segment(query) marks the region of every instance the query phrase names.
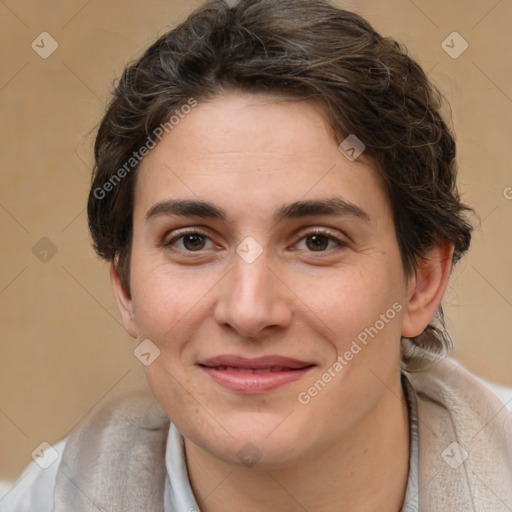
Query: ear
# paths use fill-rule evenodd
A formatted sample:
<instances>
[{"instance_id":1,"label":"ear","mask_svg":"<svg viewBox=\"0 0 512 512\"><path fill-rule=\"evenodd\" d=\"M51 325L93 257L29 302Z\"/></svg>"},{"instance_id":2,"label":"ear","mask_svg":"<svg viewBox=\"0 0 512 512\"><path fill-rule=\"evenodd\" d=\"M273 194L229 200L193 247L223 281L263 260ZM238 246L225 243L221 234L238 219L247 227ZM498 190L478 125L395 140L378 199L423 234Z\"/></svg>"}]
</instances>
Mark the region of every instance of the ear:
<instances>
[{"instance_id":1,"label":"ear","mask_svg":"<svg viewBox=\"0 0 512 512\"><path fill-rule=\"evenodd\" d=\"M117 259L112 261L110 268L110 278L123 324L124 328L132 337L137 338L137 331L134 318L133 307L133 303L128 291L125 290L121 282L117 265Z\"/></svg>"},{"instance_id":2,"label":"ear","mask_svg":"<svg viewBox=\"0 0 512 512\"><path fill-rule=\"evenodd\" d=\"M453 244L440 242L429 251L425 259L419 259L418 267L413 276L409 278L407 303L405 309L402 326L402 336L408 338L420 335L433 318L445 292L450 277L453 251Z\"/></svg>"}]
</instances>

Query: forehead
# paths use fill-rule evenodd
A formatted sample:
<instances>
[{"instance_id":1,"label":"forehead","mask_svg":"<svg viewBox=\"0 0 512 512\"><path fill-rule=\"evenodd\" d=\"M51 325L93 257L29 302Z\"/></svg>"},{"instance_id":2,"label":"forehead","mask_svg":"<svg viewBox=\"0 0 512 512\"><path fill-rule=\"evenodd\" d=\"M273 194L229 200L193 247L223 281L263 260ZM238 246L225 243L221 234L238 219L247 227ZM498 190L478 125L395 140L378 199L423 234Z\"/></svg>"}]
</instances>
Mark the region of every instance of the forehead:
<instances>
[{"instance_id":1,"label":"forehead","mask_svg":"<svg viewBox=\"0 0 512 512\"><path fill-rule=\"evenodd\" d=\"M359 202L360 209L388 208L388 202L377 174L370 161L361 157L351 162L339 151L337 142L332 138L325 113L320 106L308 102L286 101L268 96L239 93L230 93L206 102L201 102L182 119L143 160L139 169L136 190L135 215L142 216L159 201L176 198L205 199L241 215L250 211L255 215L274 215L275 207L303 199L323 198L338 195L353 203Z\"/></svg>"}]
</instances>

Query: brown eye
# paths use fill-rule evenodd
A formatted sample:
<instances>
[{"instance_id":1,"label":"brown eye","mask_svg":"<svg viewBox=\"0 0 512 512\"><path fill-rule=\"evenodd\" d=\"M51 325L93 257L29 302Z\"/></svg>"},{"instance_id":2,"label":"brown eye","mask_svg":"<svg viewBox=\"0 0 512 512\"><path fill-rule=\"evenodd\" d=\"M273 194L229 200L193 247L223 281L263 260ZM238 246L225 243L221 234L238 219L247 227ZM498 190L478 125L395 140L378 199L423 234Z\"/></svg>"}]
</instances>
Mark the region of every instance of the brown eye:
<instances>
[{"instance_id":1,"label":"brown eye","mask_svg":"<svg viewBox=\"0 0 512 512\"><path fill-rule=\"evenodd\" d=\"M297 245L298 249L310 252L315 252L319 253L324 252L329 252L333 249L339 249L347 246L348 244L331 232L324 229L317 228L313 230L306 231L300 239Z\"/></svg>"},{"instance_id":2,"label":"brown eye","mask_svg":"<svg viewBox=\"0 0 512 512\"><path fill-rule=\"evenodd\" d=\"M321 251L325 250L328 246L329 242L329 238L327 236L320 234L315 234L313 235L309 235L306 239L306 245L310 250L315 251Z\"/></svg>"},{"instance_id":3,"label":"brown eye","mask_svg":"<svg viewBox=\"0 0 512 512\"><path fill-rule=\"evenodd\" d=\"M185 252L198 252L204 249L212 248L213 243L212 243L207 235L194 231L189 231L191 232L181 234L163 243L164 247L167 247L179 250ZM208 247L208 243L211 243L210 247Z\"/></svg>"},{"instance_id":4,"label":"brown eye","mask_svg":"<svg viewBox=\"0 0 512 512\"><path fill-rule=\"evenodd\" d=\"M204 248L205 244L205 240L203 236L198 234L189 234L183 236L183 245L187 250L194 251L199 250Z\"/></svg>"}]
</instances>

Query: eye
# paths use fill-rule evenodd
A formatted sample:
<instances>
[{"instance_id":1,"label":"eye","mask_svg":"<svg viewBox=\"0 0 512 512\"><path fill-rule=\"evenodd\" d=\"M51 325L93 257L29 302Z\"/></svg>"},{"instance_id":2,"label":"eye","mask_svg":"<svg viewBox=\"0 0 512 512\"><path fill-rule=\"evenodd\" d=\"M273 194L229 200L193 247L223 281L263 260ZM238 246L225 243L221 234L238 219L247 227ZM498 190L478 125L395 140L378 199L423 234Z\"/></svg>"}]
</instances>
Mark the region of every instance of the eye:
<instances>
[{"instance_id":1,"label":"eye","mask_svg":"<svg viewBox=\"0 0 512 512\"><path fill-rule=\"evenodd\" d=\"M317 228L303 234L297 246L301 250L307 250L313 252L326 252L332 248L348 246L348 244L334 235L331 231L324 229ZM303 246L299 247L302 242Z\"/></svg>"},{"instance_id":2,"label":"eye","mask_svg":"<svg viewBox=\"0 0 512 512\"><path fill-rule=\"evenodd\" d=\"M348 244L335 235L329 230L320 228L316 228L311 230L304 232L295 247L300 250L305 250L309 252L326 252L337 247L346 247ZM207 234L195 229L196 230L182 231L174 234L172 238L164 240L162 246L176 249L185 252L200 252L206 249L212 249L216 247Z\"/></svg>"},{"instance_id":3,"label":"eye","mask_svg":"<svg viewBox=\"0 0 512 512\"><path fill-rule=\"evenodd\" d=\"M170 239L164 241L163 245L166 247L173 247L188 252L199 252L203 249L213 248L215 246L206 234L196 230L192 230L194 231L182 232ZM206 247L209 241L211 247Z\"/></svg>"}]
</instances>

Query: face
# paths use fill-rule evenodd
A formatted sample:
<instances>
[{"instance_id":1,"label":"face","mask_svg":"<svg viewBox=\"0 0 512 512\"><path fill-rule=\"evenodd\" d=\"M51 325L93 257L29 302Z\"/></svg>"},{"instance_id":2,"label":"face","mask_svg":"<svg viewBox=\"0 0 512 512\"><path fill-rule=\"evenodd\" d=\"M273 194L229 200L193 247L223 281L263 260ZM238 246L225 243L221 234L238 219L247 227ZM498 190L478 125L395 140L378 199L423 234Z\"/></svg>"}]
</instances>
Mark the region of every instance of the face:
<instances>
[{"instance_id":1,"label":"face","mask_svg":"<svg viewBox=\"0 0 512 512\"><path fill-rule=\"evenodd\" d=\"M373 417L399 382L399 348L410 292L403 270L388 199L373 167L361 157L352 162L344 156L330 135L320 108L308 103L286 102L263 96L232 93L198 105L147 155L138 171L131 263L131 297L119 298L126 329L140 341L149 339L161 353L145 370L149 384L162 407L190 443L223 460L238 463L245 450L255 449L269 467L289 464L331 446Z\"/></svg>"}]
</instances>

